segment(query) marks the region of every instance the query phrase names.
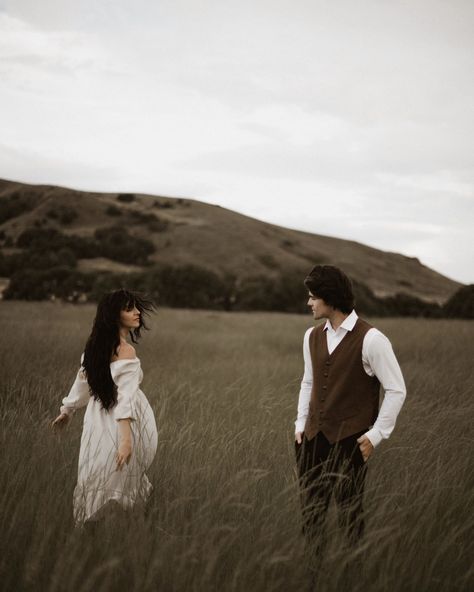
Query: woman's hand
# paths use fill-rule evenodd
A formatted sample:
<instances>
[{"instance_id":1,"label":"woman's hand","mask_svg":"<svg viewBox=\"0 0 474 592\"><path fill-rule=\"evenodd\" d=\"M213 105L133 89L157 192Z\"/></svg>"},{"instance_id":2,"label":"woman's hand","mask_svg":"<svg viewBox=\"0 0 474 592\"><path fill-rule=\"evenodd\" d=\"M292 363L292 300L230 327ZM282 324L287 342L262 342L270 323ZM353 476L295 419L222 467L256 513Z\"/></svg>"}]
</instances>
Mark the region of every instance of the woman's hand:
<instances>
[{"instance_id":1,"label":"woman's hand","mask_svg":"<svg viewBox=\"0 0 474 592\"><path fill-rule=\"evenodd\" d=\"M51 422L50 426L53 430L54 429L60 428L61 429L65 427L69 421L69 415L62 413L56 419Z\"/></svg>"},{"instance_id":2,"label":"woman's hand","mask_svg":"<svg viewBox=\"0 0 474 592\"><path fill-rule=\"evenodd\" d=\"M120 441L116 458L117 470L121 471L124 465L129 463L131 457L132 451L132 446L131 439L125 439Z\"/></svg>"},{"instance_id":3,"label":"woman's hand","mask_svg":"<svg viewBox=\"0 0 474 592\"><path fill-rule=\"evenodd\" d=\"M129 463L131 457L132 451L132 435L130 423L131 421L129 418L118 420L119 438L119 442L118 451L116 456L117 470L122 470L124 465Z\"/></svg>"}]
</instances>

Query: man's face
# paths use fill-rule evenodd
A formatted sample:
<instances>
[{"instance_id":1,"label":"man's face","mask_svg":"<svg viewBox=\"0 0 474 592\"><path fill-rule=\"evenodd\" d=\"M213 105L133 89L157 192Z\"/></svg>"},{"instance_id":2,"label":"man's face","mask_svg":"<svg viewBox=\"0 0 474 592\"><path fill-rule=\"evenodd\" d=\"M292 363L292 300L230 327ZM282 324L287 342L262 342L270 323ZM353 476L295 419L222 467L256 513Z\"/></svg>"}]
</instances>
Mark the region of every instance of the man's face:
<instances>
[{"instance_id":1,"label":"man's face","mask_svg":"<svg viewBox=\"0 0 474 592\"><path fill-rule=\"evenodd\" d=\"M329 318L329 315L333 312L333 308L327 304L323 299L316 296L309 292L309 297L307 305L311 307L314 319L317 320L325 318Z\"/></svg>"}]
</instances>

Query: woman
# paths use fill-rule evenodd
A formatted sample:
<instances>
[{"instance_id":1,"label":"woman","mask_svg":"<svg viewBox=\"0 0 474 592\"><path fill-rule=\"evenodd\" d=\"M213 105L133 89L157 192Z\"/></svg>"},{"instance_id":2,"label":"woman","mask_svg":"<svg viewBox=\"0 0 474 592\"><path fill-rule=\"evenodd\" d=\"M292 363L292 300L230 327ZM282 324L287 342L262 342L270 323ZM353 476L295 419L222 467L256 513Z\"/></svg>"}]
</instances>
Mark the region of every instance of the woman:
<instances>
[{"instance_id":1,"label":"woman","mask_svg":"<svg viewBox=\"0 0 474 592\"><path fill-rule=\"evenodd\" d=\"M78 480L74 493L74 518L77 526L89 521L98 520L111 504L115 506L115 502L126 510L146 501L153 488L145 473L155 456L157 445L157 428L153 412L144 394L139 388L143 375L133 346L127 342L127 336L136 344L142 328L146 328L143 317L154 309L153 303L137 294L123 289L104 295L98 306L91 333L88 339L76 379L67 397L63 399L60 414L52 423L53 428L66 425L76 410L86 405L79 457Z\"/></svg>"}]
</instances>

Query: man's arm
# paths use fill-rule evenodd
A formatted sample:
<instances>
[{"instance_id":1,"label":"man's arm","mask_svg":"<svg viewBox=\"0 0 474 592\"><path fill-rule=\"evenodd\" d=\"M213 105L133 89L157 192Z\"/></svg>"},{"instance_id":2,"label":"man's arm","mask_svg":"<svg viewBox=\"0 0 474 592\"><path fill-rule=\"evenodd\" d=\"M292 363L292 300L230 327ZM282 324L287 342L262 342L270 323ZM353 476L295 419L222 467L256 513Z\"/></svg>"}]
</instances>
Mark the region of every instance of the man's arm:
<instances>
[{"instance_id":1,"label":"man's arm","mask_svg":"<svg viewBox=\"0 0 474 592\"><path fill-rule=\"evenodd\" d=\"M365 435L375 448L383 439L387 439L394 429L397 417L406 397L406 388L401 370L392 348L390 341L379 330L370 330L364 340L362 354L364 368L378 378L384 390L384 398L375 424Z\"/></svg>"},{"instance_id":2,"label":"man's arm","mask_svg":"<svg viewBox=\"0 0 474 592\"><path fill-rule=\"evenodd\" d=\"M301 433L304 431L305 425L309 410L309 406L313 382L313 373L309 342L309 338L313 328L309 328L304 335L303 345L304 373L300 388L297 412L297 418L295 422L295 433Z\"/></svg>"}]
</instances>

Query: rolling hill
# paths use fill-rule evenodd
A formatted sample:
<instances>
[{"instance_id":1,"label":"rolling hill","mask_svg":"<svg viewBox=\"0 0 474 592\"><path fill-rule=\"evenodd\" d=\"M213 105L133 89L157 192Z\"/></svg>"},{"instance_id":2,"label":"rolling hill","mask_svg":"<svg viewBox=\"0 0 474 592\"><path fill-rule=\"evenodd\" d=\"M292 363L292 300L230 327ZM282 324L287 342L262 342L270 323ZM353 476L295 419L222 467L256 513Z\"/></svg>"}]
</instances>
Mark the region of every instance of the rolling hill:
<instances>
[{"instance_id":1,"label":"rolling hill","mask_svg":"<svg viewBox=\"0 0 474 592\"><path fill-rule=\"evenodd\" d=\"M4 255L21 252L16 240L28 229L55 229L68 236L90 238L100 229L114 227L126 227L130 236L147 239L153 243L154 251L148 257L149 263L166 263L175 265L192 264L211 270L221 275L232 274L240 278L259 277L276 277L280 272L292 270L304 276L315 263L327 263L340 266L354 279L367 286L379 297L403 294L419 298L427 302L443 303L462 285L423 265L418 259L376 249L357 242L293 230L262 222L219 206L207 204L196 200L139 194L95 193L48 185L31 185L0 179L0 248ZM143 261L113 261L102 255L80 259L78 263L80 271L138 271L143 269Z\"/></svg>"}]
</instances>

